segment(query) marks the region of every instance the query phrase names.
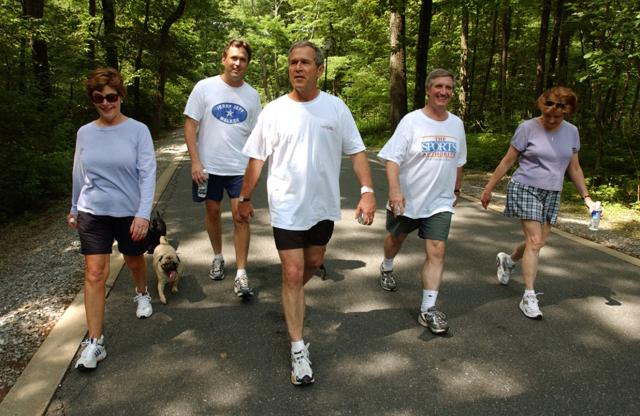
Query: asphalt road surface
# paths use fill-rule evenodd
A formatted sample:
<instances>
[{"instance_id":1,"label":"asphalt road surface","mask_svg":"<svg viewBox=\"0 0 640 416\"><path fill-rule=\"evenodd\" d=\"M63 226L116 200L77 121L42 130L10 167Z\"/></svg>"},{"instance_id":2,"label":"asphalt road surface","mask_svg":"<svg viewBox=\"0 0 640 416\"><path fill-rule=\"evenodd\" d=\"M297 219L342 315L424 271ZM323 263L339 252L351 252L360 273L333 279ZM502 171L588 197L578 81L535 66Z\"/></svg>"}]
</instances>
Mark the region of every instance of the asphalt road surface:
<instances>
[{"instance_id":1,"label":"asphalt road surface","mask_svg":"<svg viewBox=\"0 0 640 416\"><path fill-rule=\"evenodd\" d=\"M235 298L232 287L235 269L230 212L224 214L224 250L228 278L217 283L206 276L213 255L203 225L203 206L190 201L189 160L183 161L163 196L160 207L168 226L169 236L186 266L178 295L169 295L166 307L158 302L153 278L149 281L155 314L147 320L135 319L134 288L128 270L123 270L107 301L105 336L108 356L93 373L82 373L70 368L49 406L48 415L454 415L605 415L640 414L640 268L553 233L542 252L537 288L544 319L537 322L524 317L517 306L524 287L519 267L508 287L497 284L494 256L499 251L507 251L522 237L518 222L495 212L481 210L479 203L463 200L456 211L448 244L444 280L438 303L447 315L452 329L447 336L434 336L416 323L421 294L419 274L424 258L423 242L414 234L409 237L395 263L399 288L395 293L384 292L378 285L378 268L382 257L386 181L382 165L373 164L378 211L373 227L360 226L353 218L360 190L348 158L342 167L343 220L338 222L327 252L328 280L314 278L305 288L307 311L304 341L309 342L316 383L303 389L289 384L289 344L280 304L280 267L271 232L263 180L253 198L257 213L253 220L248 275L257 296L248 302Z\"/></svg>"}]
</instances>

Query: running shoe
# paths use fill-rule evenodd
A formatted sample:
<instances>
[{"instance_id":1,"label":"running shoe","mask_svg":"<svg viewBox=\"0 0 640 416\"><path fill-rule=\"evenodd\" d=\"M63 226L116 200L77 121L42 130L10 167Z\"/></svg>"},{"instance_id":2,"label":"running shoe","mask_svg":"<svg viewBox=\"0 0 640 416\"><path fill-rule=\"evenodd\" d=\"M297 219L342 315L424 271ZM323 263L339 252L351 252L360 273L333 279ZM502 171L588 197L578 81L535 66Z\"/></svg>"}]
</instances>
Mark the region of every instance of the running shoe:
<instances>
[{"instance_id":1,"label":"running shoe","mask_svg":"<svg viewBox=\"0 0 640 416\"><path fill-rule=\"evenodd\" d=\"M248 278L246 274L242 274L235 277L234 286L234 292L237 297L246 297L253 296L253 290L249 287L248 282Z\"/></svg>"},{"instance_id":2,"label":"running shoe","mask_svg":"<svg viewBox=\"0 0 640 416\"><path fill-rule=\"evenodd\" d=\"M519 307L523 314L529 318L534 319L542 319L543 315L539 308L538 304L537 293L532 295L524 295L519 303Z\"/></svg>"},{"instance_id":3,"label":"running shoe","mask_svg":"<svg viewBox=\"0 0 640 416\"><path fill-rule=\"evenodd\" d=\"M385 271L382 268L382 263L380 269L380 276L379 280L381 288L387 291L394 291L397 289L396 278L395 273L394 275L393 270Z\"/></svg>"},{"instance_id":4,"label":"running shoe","mask_svg":"<svg viewBox=\"0 0 640 416\"><path fill-rule=\"evenodd\" d=\"M509 255L503 252L499 252L496 257L497 275L500 284L504 285L508 284L512 273L516 266Z\"/></svg>"},{"instance_id":5,"label":"running shoe","mask_svg":"<svg viewBox=\"0 0 640 416\"><path fill-rule=\"evenodd\" d=\"M308 385L314 383L315 381L311 367L311 362L309 358L309 344L306 344L304 349L300 351L291 353L291 383L297 386L302 385Z\"/></svg>"},{"instance_id":6,"label":"running shoe","mask_svg":"<svg viewBox=\"0 0 640 416\"><path fill-rule=\"evenodd\" d=\"M151 316L153 312L151 301L151 297L145 287L144 293L139 293L136 287L136 296L132 299L136 304L137 302L136 315L139 318L147 318Z\"/></svg>"},{"instance_id":7,"label":"running shoe","mask_svg":"<svg viewBox=\"0 0 640 416\"><path fill-rule=\"evenodd\" d=\"M100 339L92 338L84 340L81 344L85 347L75 365L75 368L81 371L89 371L97 368L98 363L106 358L107 354L104 344L104 336L101 336Z\"/></svg>"},{"instance_id":8,"label":"running shoe","mask_svg":"<svg viewBox=\"0 0 640 416\"><path fill-rule=\"evenodd\" d=\"M221 259L214 258L211 265L209 273L209 277L213 280L222 280L225 278L224 261L225 260Z\"/></svg>"},{"instance_id":9,"label":"running shoe","mask_svg":"<svg viewBox=\"0 0 640 416\"><path fill-rule=\"evenodd\" d=\"M446 333L449 329L449 327L446 315L434 306L425 311L420 311L418 318L418 323L423 326L429 329L432 333L437 334L442 334Z\"/></svg>"}]
</instances>

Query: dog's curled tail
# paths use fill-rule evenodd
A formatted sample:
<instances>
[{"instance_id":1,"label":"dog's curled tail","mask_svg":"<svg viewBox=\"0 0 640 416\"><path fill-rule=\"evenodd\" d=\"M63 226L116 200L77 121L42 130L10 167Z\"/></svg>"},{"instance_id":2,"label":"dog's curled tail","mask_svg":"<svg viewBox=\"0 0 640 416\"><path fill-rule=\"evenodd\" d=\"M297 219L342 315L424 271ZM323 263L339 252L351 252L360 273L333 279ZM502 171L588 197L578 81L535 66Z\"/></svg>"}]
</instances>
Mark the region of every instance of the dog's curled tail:
<instances>
[{"instance_id":1,"label":"dog's curled tail","mask_svg":"<svg viewBox=\"0 0 640 416\"><path fill-rule=\"evenodd\" d=\"M160 244L169 244L168 240L167 240L166 236L160 236L160 240L159 238Z\"/></svg>"}]
</instances>

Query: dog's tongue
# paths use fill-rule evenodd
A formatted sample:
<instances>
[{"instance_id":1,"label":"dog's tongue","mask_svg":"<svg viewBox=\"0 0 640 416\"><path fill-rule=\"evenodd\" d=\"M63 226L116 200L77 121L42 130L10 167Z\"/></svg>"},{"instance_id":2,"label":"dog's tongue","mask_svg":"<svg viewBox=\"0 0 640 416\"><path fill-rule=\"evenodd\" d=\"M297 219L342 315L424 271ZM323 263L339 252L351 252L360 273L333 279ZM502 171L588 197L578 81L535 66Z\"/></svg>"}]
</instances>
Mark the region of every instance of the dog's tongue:
<instances>
[{"instance_id":1,"label":"dog's tongue","mask_svg":"<svg viewBox=\"0 0 640 416\"><path fill-rule=\"evenodd\" d=\"M169 281L171 282L175 281L177 274L177 272L176 271L173 271L169 272Z\"/></svg>"}]
</instances>

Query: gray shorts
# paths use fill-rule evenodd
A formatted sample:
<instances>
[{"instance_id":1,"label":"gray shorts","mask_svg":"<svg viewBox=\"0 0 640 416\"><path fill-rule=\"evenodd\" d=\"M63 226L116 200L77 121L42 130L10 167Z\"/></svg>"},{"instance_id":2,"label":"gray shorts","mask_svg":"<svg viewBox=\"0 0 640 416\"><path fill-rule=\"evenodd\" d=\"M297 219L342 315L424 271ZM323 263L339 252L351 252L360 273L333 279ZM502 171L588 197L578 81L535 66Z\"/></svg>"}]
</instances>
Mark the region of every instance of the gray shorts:
<instances>
[{"instance_id":1,"label":"gray shorts","mask_svg":"<svg viewBox=\"0 0 640 416\"><path fill-rule=\"evenodd\" d=\"M507 196L507 200L504 212L504 216L515 217L524 220L533 220L542 223L548 222L551 224L556 224L560 203L560 191L546 190L512 181L508 183Z\"/></svg>"},{"instance_id":2,"label":"gray shorts","mask_svg":"<svg viewBox=\"0 0 640 416\"><path fill-rule=\"evenodd\" d=\"M394 217L393 213L387 209L386 230L395 238L403 234L409 234L419 228L418 236L423 239L447 241L451 222L452 212L440 212L426 218L414 219L403 216Z\"/></svg>"}]
</instances>

